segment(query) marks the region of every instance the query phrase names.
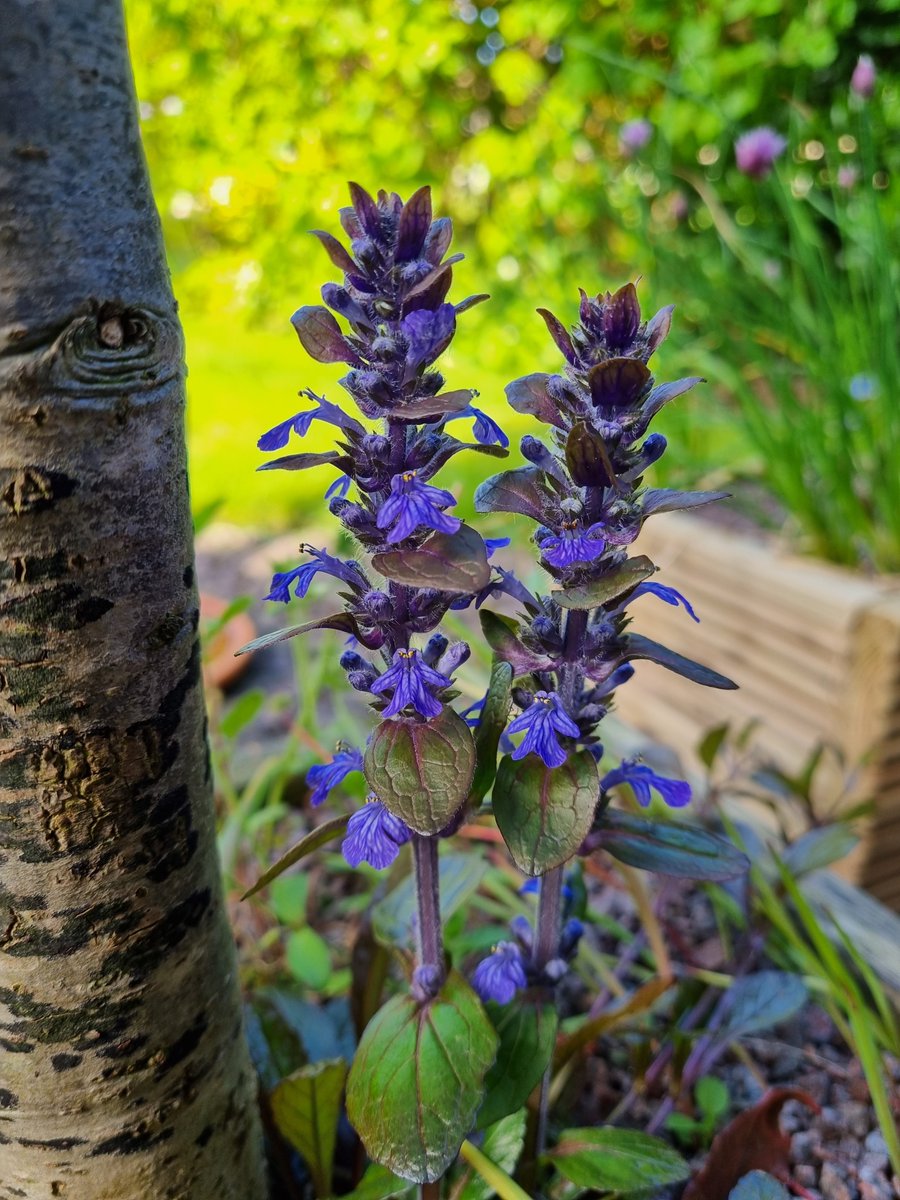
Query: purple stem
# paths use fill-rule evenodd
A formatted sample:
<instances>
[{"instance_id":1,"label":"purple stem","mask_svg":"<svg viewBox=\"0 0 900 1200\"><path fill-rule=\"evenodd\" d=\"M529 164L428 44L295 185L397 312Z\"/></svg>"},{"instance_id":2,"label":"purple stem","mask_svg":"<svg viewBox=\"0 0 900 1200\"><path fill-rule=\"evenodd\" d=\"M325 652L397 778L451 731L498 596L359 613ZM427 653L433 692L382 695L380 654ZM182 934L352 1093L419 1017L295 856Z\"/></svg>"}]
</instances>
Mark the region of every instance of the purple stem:
<instances>
[{"instance_id":1,"label":"purple stem","mask_svg":"<svg viewBox=\"0 0 900 1200\"><path fill-rule=\"evenodd\" d=\"M412 840L418 911L418 918L416 930L417 946L417 965L414 977L423 999L437 994L444 979L444 956L439 899L438 838L414 834Z\"/></svg>"}]
</instances>

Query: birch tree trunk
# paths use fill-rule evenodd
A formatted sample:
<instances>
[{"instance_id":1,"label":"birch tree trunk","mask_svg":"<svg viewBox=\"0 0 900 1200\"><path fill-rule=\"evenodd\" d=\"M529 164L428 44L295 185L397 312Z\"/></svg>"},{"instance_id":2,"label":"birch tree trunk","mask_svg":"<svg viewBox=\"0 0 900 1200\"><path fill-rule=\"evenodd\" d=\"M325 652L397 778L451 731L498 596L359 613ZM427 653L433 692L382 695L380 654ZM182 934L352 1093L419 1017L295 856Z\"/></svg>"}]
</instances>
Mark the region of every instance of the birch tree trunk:
<instances>
[{"instance_id":1,"label":"birch tree trunk","mask_svg":"<svg viewBox=\"0 0 900 1200\"><path fill-rule=\"evenodd\" d=\"M234 951L219 883L198 649L198 619L184 448L182 343L141 148L119 0L2 0L0 43L0 1199L46 1200L262 1200L264 1189L254 1083L242 1035Z\"/></svg>"}]
</instances>

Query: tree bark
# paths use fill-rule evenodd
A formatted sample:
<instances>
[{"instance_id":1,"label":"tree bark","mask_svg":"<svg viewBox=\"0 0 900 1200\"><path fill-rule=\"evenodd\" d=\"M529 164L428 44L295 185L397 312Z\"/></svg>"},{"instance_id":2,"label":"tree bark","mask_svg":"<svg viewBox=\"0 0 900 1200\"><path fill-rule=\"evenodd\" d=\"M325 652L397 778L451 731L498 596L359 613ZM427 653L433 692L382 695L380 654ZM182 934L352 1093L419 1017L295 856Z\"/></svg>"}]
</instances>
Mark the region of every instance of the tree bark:
<instances>
[{"instance_id":1,"label":"tree bark","mask_svg":"<svg viewBox=\"0 0 900 1200\"><path fill-rule=\"evenodd\" d=\"M219 881L198 647L198 609L186 475L182 341L141 148L120 0L4 0L0 41L0 1199L47 1200L261 1200L265 1193L254 1081L242 1035L235 955Z\"/></svg>"}]
</instances>

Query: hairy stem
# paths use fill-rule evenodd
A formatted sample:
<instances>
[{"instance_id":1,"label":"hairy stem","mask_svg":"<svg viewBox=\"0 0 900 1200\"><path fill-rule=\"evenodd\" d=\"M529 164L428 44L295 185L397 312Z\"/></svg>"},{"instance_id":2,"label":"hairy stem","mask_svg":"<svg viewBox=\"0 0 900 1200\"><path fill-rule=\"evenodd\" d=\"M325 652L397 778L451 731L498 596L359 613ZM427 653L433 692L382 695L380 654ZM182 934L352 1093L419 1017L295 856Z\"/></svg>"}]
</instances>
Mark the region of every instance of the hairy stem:
<instances>
[{"instance_id":1,"label":"hairy stem","mask_svg":"<svg viewBox=\"0 0 900 1200\"><path fill-rule=\"evenodd\" d=\"M439 901L438 838L414 834L412 840L418 910L417 937L417 968L434 968L433 983L435 993L443 980L444 970L444 956Z\"/></svg>"}]
</instances>

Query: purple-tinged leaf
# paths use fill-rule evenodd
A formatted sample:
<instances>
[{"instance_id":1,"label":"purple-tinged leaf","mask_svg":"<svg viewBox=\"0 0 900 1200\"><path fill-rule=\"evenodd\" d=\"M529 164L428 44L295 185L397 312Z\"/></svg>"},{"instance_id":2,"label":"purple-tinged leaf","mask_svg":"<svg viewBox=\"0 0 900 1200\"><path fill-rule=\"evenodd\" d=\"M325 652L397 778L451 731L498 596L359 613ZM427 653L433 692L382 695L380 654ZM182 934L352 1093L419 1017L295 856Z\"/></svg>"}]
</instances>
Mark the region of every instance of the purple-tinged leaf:
<instances>
[{"instance_id":1,"label":"purple-tinged leaf","mask_svg":"<svg viewBox=\"0 0 900 1200\"><path fill-rule=\"evenodd\" d=\"M607 346L614 351L624 350L631 345L639 329L641 312L635 285L629 282L612 295L603 307L603 329Z\"/></svg>"},{"instance_id":2,"label":"purple-tinged leaf","mask_svg":"<svg viewBox=\"0 0 900 1200\"><path fill-rule=\"evenodd\" d=\"M647 353L650 357L667 337L671 328L672 314L674 310L674 305L669 305L658 311L647 324L645 334L647 342Z\"/></svg>"},{"instance_id":3,"label":"purple-tinged leaf","mask_svg":"<svg viewBox=\"0 0 900 1200\"><path fill-rule=\"evenodd\" d=\"M667 403L690 390L699 383L707 382L701 377L687 377L676 381L659 385L651 390L644 403L641 410L644 422L650 421Z\"/></svg>"},{"instance_id":4,"label":"purple-tinged leaf","mask_svg":"<svg viewBox=\"0 0 900 1200\"><path fill-rule=\"evenodd\" d=\"M241 896L241 900L245 900L256 894L302 859L343 834L349 821L349 813L326 821L309 831L274 864L262 874L254 885Z\"/></svg>"},{"instance_id":5,"label":"purple-tinged leaf","mask_svg":"<svg viewBox=\"0 0 900 1200\"><path fill-rule=\"evenodd\" d=\"M373 567L387 578L410 587L435 588L441 591L463 594L477 592L490 582L490 569L483 540L476 531L463 524L454 534L436 533L418 549L389 551L376 554L372 560Z\"/></svg>"},{"instance_id":6,"label":"purple-tinged leaf","mask_svg":"<svg viewBox=\"0 0 900 1200\"><path fill-rule=\"evenodd\" d=\"M497 458L505 458L509 456L508 449L497 444L465 443L445 434L442 442L439 448L419 474L421 478L428 479L434 476L441 467L459 452L467 450Z\"/></svg>"},{"instance_id":7,"label":"purple-tinged leaf","mask_svg":"<svg viewBox=\"0 0 900 1200\"><path fill-rule=\"evenodd\" d=\"M326 251L332 263L342 271L352 273L358 271L358 265L350 254L338 239L326 231L318 230L313 230L309 232L318 238Z\"/></svg>"},{"instance_id":8,"label":"purple-tinged leaf","mask_svg":"<svg viewBox=\"0 0 900 1200\"><path fill-rule=\"evenodd\" d=\"M657 568L651 560L644 556L637 556L627 560L617 568L585 583L552 593L552 597L562 608L589 610L609 603L620 598L656 572Z\"/></svg>"},{"instance_id":9,"label":"purple-tinged leaf","mask_svg":"<svg viewBox=\"0 0 900 1200\"><path fill-rule=\"evenodd\" d=\"M364 232L354 207L341 207L339 210L339 220L346 234L353 240L361 238Z\"/></svg>"},{"instance_id":10,"label":"purple-tinged leaf","mask_svg":"<svg viewBox=\"0 0 900 1200\"><path fill-rule=\"evenodd\" d=\"M419 423L435 421L449 414L459 412L468 407L476 393L469 389L461 389L415 400L392 411L391 419Z\"/></svg>"},{"instance_id":11,"label":"purple-tinged leaf","mask_svg":"<svg viewBox=\"0 0 900 1200\"><path fill-rule=\"evenodd\" d=\"M452 223L450 219L442 217L435 220L426 236L422 255L424 259L433 265L438 267L452 240Z\"/></svg>"},{"instance_id":12,"label":"purple-tinged leaf","mask_svg":"<svg viewBox=\"0 0 900 1200\"><path fill-rule=\"evenodd\" d=\"M553 498L545 482L544 472L533 466L527 466L502 472L489 478L477 488L474 499L475 510L480 513L500 512L520 514L543 522L545 508L553 505Z\"/></svg>"},{"instance_id":13,"label":"purple-tinged leaf","mask_svg":"<svg viewBox=\"0 0 900 1200\"><path fill-rule=\"evenodd\" d=\"M397 262L405 262L416 259L420 256L432 223L431 188L426 185L417 190L404 205L399 220L395 257Z\"/></svg>"},{"instance_id":14,"label":"purple-tinged leaf","mask_svg":"<svg viewBox=\"0 0 900 1200\"><path fill-rule=\"evenodd\" d=\"M323 306L304 306L297 310L290 319L305 350L315 360L324 363L344 362L355 365L359 365L359 359L344 337L334 316Z\"/></svg>"},{"instance_id":15,"label":"purple-tinged leaf","mask_svg":"<svg viewBox=\"0 0 900 1200\"><path fill-rule=\"evenodd\" d=\"M715 1042L724 1044L739 1038L766 1031L795 1015L808 1002L809 994L801 976L792 973L776 970L762 970L735 980L728 990L725 1018L712 1035Z\"/></svg>"},{"instance_id":16,"label":"purple-tinged leaf","mask_svg":"<svg viewBox=\"0 0 900 1200\"><path fill-rule=\"evenodd\" d=\"M333 451L325 452L306 452L281 457L264 463L257 467L257 471L278 470L302 470L321 465L336 465L346 473L353 465L352 460Z\"/></svg>"},{"instance_id":17,"label":"purple-tinged leaf","mask_svg":"<svg viewBox=\"0 0 900 1200\"><path fill-rule=\"evenodd\" d=\"M557 664L555 659L531 650L524 645L517 635L519 626L513 619L483 608L479 612L482 629L486 640L498 658L510 664L517 676L536 671L553 670Z\"/></svg>"},{"instance_id":18,"label":"purple-tinged leaf","mask_svg":"<svg viewBox=\"0 0 900 1200\"><path fill-rule=\"evenodd\" d=\"M579 486L600 487L612 487L615 483L615 472L604 441L586 422L579 421L572 428L567 439L565 451L566 463L573 481Z\"/></svg>"},{"instance_id":19,"label":"purple-tinged leaf","mask_svg":"<svg viewBox=\"0 0 900 1200\"><path fill-rule=\"evenodd\" d=\"M405 316L414 311L422 309L435 310L444 302L452 282L452 265L461 259L462 255L455 255L436 268L416 284L405 296L402 303L401 314Z\"/></svg>"},{"instance_id":20,"label":"purple-tinged leaf","mask_svg":"<svg viewBox=\"0 0 900 1200\"><path fill-rule=\"evenodd\" d=\"M438 715L429 721L402 717L382 721L370 735L365 754L364 771L368 785L388 811L418 833L431 836L443 830L457 813L468 796L475 766L475 749L472 733L465 721L449 707L444 707Z\"/></svg>"},{"instance_id":21,"label":"purple-tinged leaf","mask_svg":"<svg viewBox=\"0 0 900 1200\"><path fill-rule=\"evenodd\" d=\"M510 406L519 413L535 416L539 421L561 428L565 427L559 412L559 406L549 393L546 386L551 376L543 373L535 373L517 379L506 385L505 392Z\"/></svg>"},{"instance_id":22,"label":"purple-tinged leaf","mask_svg":"<svg viewBox=\"0 0 900 1200\"><path fill-rule=\"evenodd\" d=\"M469 296L455 306L457 315L472 308L477 305L490 299L490 294L482 293Z\"/></svg>"},{"instance_id":23,"label":"purple-tinged leaf","mask_svg":"<svg viewBox=\"0 0 900 1200\"><path fill-rule=\"evenodd\" d=\"M605 810L590 836L590 845L601 849L628 865L670 876L707 881L723 881L744 874L749 868L749 859L728 839L691 825L641 817L609 807Z\"/></svg>"},{"instance_id":24,"label":"purple-tinged leaf","mask_svg":"<svg viewBox=\"0 0 900 1200\"><path fill-rule=\"evenodd\" d=\"M657 513L685 510L691 509L728 498L730 493L722 491L683 491L661 488L645 490L641 496L641 509L645 516Z\"/></svg>"},{"instance_id":25,"label":"purple-tinged leaf","mask_svg":"<svg viewBox=\"0 0 900 1200\"><path fill-rule=\"evenodd\" d=\"M484 1093L484 1078L496 1055L498 1038L475 993L458 972L451 971L437 998L422 1005L407 992L393 997L371 1020L362 1037L351 1068L347 1090L347 1114L371 1158L403 1177L418 1183L440 1179L457 1156L461 1144L471 1130Z\"/></svg>"},{"instance_id":26,"label":"purple-tinged leaf","mask_svg":"<svg viewBox=\"0 0 900 1200\"><path fill-rule=\"evenodd\" d=\"M526 875L539 875L566 862L574 856L590 830L599 798L598 766L589 751L570 754L560 766L551 769L533 753L518 762L508 755L501 760L492 794L493 813L514 862Z\"/></svg>"},{"instance_id":27,"label":"purple-tinged leaf","mask_svg":"<svg viewBox=\"0 0 900 1200\"><path fill-rule=\"evenodd\" d=\"M349 189L353 206L363 230L368 236L377 241L381 239L382 232L381 221L381 215L375 201L367 191L354 182L349 182Z\"/></svg>"},{"instance_id":28,"label":"purple-tinged leaf","mask_svg":"<svg viewBox=\"0 0 900 1200\"><path fill-rule=\"evenodd\" d=\"M258 637L235 652L235 657L267 648L294 637L318 629L334 630L355 636L365 645L369 646L371 641L360 629L355 618L350 613L338 613L314 621L272 632Z\"/></svg>"},{"instance_id":29,"label":"purple-tinged leaf","mask_svg":"<svg viewBox=\"0 0 900 1200\"><path fill-rule=\"evenodd\" d=\"M538 308L537 313L541 315L555 343L566 359L572 365L577 364L578 359L570 336L562 324L548 309Z\"/></svg>"},{"instance_id":30,"label":"purple-tinged leaf","mask_svg":"<svg viewBox=\"0 0 900 1200\"><path fill-rule=\"evenodd\" d=\"M622 661L641 659L652 661L675 673L701 685L726 690L736 690L738 685L726 677L650 639L638 634L629 634L623 639L627 648Z\"/></svg>"},{"instance_id":31,"label":"purple-tinged leaf","mask_svg":"<svg viewBox=\"0 0 900 1200\"><path fill-rule=\"evenodd\" d=\"M634 407L652 378L649 369L637 359L621 357L606 360L591 368L588 374L588 380L594 405L604 410L619 410Z\"/></svg>"}]
</instances>

